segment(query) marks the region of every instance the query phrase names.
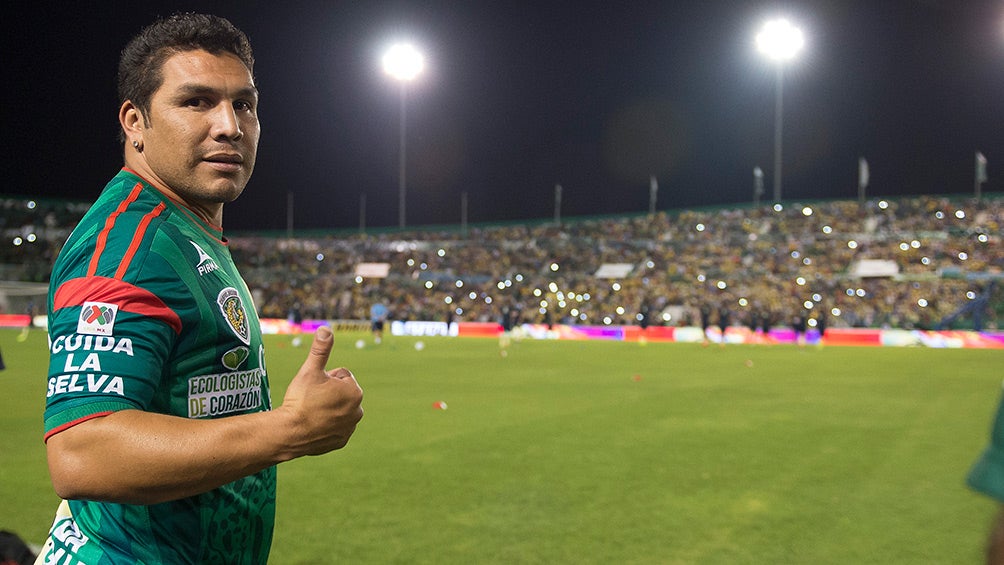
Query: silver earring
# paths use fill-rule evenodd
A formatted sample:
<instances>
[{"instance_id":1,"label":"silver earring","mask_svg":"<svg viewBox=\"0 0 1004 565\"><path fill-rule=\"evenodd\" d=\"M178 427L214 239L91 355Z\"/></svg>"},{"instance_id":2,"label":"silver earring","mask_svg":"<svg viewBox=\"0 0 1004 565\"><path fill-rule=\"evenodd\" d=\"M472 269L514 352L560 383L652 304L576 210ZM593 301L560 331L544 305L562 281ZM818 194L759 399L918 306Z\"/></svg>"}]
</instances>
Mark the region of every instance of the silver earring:
<instances>
[{"instance_id":1,"label":"silver earring","mask_svg":"<svg viewBox=\"0 0 1004 565\"><path fill-rule=\"evenodd\" d=\"M132 144L135 150L136 149L137 151L141 151L139 142L135 140L133 140Z\"/></svg>"}]
</instances>

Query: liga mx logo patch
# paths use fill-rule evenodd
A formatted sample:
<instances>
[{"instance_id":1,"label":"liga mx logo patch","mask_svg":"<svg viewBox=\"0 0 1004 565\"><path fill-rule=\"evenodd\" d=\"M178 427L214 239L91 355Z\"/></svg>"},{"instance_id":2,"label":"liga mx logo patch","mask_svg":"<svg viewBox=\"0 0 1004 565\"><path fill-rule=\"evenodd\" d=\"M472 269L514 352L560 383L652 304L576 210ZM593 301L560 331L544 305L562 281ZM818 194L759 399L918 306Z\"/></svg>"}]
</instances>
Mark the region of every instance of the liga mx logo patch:
<instances>
[{"instance_id":1,"label":"liga mx logo patch","mask_svg":"<svg viewBox=\"0 0 1004 565\"><path fill-rule=\"evenodd\" d=\"M248 317L238 291L232 287L227 287L220 292L218 296L217 301L224 318L231 329L245 344L249 344L250 333Z\"/></svg>"},{"instance_id":2,"label":"liga mx logo patch","mask_svg":"<svg viewBox=\"0 0 1004 565\"><path fill-rule=\"evenodd\" d=\"M107 335L112 335L115 318L117 314L118 306L114 304L103 303L99 302L85 302L82 306L77 328L77 334L109 336Z\"/></svg>"}]
</instances>

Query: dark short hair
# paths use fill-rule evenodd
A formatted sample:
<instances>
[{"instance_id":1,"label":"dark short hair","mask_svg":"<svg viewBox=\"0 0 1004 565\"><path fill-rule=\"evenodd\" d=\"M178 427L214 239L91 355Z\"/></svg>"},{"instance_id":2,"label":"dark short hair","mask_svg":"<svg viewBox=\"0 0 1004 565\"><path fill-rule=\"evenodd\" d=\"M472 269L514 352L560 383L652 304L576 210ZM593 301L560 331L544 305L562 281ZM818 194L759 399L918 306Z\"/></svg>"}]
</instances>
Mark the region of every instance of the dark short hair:
<instances>
[{"instance_id":1,"label":"dark short hair","mask_svg":"<svg viewBox=\"0 0 1004 565\"><path fill-rule=\"evenodd\" d=\"M176 53L197 50L204 50L212 54L231 53L241 60L253 76L254 58L250 43L246 35L225 18L213 15L194 13L177 13L166 18L161 18L146 27L125 46L120 57L117 84L120 105L129 100L148 117L152 96L163 83L162 67L165 61ZM124 133L120 133L120 140L125 141Z\"/></svg>"}]
</instances>

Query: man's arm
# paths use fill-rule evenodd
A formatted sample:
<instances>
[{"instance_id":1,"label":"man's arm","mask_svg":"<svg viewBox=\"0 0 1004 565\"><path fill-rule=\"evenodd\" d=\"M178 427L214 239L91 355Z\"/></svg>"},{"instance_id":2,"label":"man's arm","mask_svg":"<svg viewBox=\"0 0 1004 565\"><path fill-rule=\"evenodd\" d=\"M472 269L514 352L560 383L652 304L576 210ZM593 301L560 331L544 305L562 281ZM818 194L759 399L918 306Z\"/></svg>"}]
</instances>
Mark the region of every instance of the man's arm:
<instances>
[{"instance_id":1,"label":"man's arm","mask_svg":"<svg viewBox=\"0 0 1004 565\"><path fill-rule=\"evenodd\" d=\"M347 443L363 413L361 407L362 391L352 374L344 368L324 371L334 341L329 328L323 327L316 333L307 358L287 389L282 405L271 411L207 420L198 420L133 410L124 410L78 424L50 437L46 445L50 473L57 495L67 499L81 499L138 504L154 504L202 493L281 462L306 455L317 455L341 448Z\"/></svg>"},{"instance_id":2,"label":"man's arm","mask_svg":"<svg viewBox=\"0 0 1004 565\"><path fill-rule=\"evenodd\" d=\"M993 522L991 528L987 543L986 556L986 563L989 565L1004 565L1004 505L1001 505Z\"/></svg>"}]
</instances>

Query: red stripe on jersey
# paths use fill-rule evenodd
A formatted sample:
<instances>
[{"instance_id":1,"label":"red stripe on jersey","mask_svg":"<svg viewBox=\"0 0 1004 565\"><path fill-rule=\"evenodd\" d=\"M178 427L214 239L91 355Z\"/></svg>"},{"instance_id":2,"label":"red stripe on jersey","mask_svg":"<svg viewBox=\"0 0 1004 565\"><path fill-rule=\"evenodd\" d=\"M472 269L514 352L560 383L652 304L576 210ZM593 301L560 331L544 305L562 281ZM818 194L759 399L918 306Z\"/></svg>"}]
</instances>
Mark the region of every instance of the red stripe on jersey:
<instances>
[{"instance_id":1,"label":"red stripe on jersey","mask_svg":"<svg viewBox=\"0 0 1004 565\"><path fill-rule=\"evenodd\" d=\"M192 211L187 205L172 198L171 201L178 205L181 212L192 220L193 224L197 226L203 233L227 247L228 241L222 234L222 228L206 221Z\"/></svg>"},{"instance_id":2,"label":"red stripe on jersey","mask_svg":"<svg viewBox=\"0 0 1004 565\"><path fill-rule=\"evenodd\" d=\"M135 176L145 180L151 187L173 203L178 206L178 210L184 215L192 219L194 224L207 235L217 241L224 245L228 245L228 241L223 235L223 228L204 219L193 211L187 203L168 193L155 186L137 172L127 167L123 167L124 170Z\"/></svg>"},{"instance_id":3,"label":"red stripe on jersey","mask_svg":"<svg viewBox=\"0 0 1004 565\"><path fill-rule=\"evenodd\" d=\"M162 213L166 206L162 201L142 218L137 227L136 232L115 274L115 279L122 279L131 261L139 247L151 221Z\"/></svg>"},{"instance_id":4,"label":"red stripe on jersey","mask_svg":"<svg viewBox=\"0 0 1004 565\"><path fill-rule=\"evenodd\" d=\"M143 186L141 183L137 183L132 190L126 199L121 202L115 211L107 218L103 229L98 235L94 253L88 266L87 276L92 276L97 272L98 262L107 242L108 235L115 223L118 216L126 210L131 203L138 199Z\"/></svg>"},{"instance_id":5,"label":"red stripe on jersey","mask_svg":"<svg viewBox=\"0 0 1004 565\"><path fill-rule=\"evenodd\" d=\"M46 442L50 438L60 432L70 428L86 421L100 417L104 417L113 413L113 411L104 411L85 416L76 420L66 423L51 430L43 436L43 441Z\"/></svg>"},{"instance_id":6,"label":"red stripe on jersey","mask_svg":"<svg viewBox=\"0 0 1004 565\"><path fill-rule=\"evenodd\" d=\"M53 307L54 311L64 307L79 306L88 301L116 304L120 310L157 319L169 325L177 335L181 333L182 325L181 318L158 297L149 291L118 279L91 276L68 280L59 287L55 293Z\"/></svg>"}]
</instances>

